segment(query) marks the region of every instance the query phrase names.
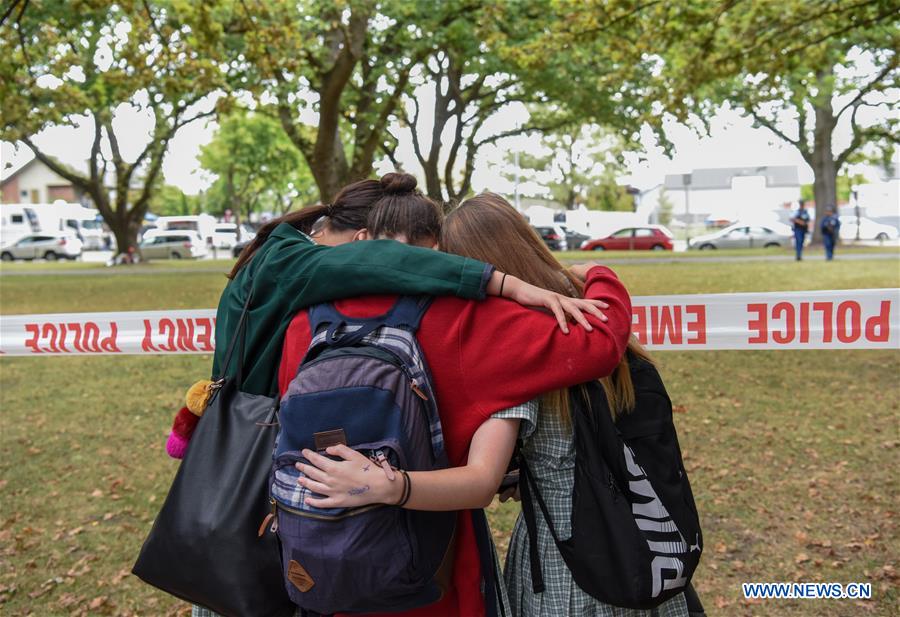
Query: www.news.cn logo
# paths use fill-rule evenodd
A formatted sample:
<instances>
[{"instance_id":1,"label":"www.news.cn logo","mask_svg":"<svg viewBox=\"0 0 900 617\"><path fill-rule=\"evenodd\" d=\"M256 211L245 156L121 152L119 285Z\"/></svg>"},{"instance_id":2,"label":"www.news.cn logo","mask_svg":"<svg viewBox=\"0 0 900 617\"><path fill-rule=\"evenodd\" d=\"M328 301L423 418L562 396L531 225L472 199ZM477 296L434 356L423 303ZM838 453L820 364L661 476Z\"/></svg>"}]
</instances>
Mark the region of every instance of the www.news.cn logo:
<instances>
[{"instance_id":1,"label":"www.news.cn logo","mask_svg":"<svg viewBox=\"0 0 900 617\"><path fill-rule=\"evenodd\" d=\"M747 599L871 599L871 583L849 583L845 585L838 583L742 583L743 596Z\"/></svg>"}]
</instances>

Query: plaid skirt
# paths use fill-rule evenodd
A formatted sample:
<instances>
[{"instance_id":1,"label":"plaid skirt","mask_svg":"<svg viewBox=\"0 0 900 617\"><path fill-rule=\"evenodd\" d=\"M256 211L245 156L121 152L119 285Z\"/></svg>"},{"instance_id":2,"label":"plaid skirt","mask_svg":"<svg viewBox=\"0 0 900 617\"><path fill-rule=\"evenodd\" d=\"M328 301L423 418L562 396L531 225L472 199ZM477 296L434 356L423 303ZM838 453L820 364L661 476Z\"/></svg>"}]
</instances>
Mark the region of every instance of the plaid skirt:
<instances>
[{"instance_id":1,"label":"plaid skirt","mask_svg":"<svg viewBox=\"0 0 900 617\"><path fill-rule=\"evenodd\" d=\"M544 592L535 594L532 585L529 550L529 537L522 513L517 519L510 542L505 569L505 578L513 616L552 615L614 617L689 617L684 594L679 594L653 610L640 610L621 608L605 604L587 594L577 586L556 545L540 510L536 508L537 545L545 587ZM548 508L553 523L562 540L571 536L572 489L574 482L575 450L573 431L570 424L563 421L559 413L534 402L496 413L493 417L519 418L521 422L519 435L523 442L522 452Z\"/></svg>"}]
</instances>

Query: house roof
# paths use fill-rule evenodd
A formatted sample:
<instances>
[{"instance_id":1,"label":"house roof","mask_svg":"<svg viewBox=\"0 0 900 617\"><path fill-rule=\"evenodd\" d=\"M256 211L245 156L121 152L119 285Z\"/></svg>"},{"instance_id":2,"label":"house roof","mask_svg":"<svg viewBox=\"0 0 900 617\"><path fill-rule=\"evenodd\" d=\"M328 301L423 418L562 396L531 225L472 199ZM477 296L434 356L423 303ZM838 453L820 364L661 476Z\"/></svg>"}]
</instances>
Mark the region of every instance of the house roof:
<instances>
[{"instance_id":1,"label":"house roof","mask_svg":"<svg viewBox=\"0 0 900 617\"><path fill-rule=\"evenodd\" d=\"M0 172L0 176L3 176L0 182L1 187L37 162L39 160L35 157L11 171L9 171L12 167L5 168Z\"/></svg>"}]
</instances>

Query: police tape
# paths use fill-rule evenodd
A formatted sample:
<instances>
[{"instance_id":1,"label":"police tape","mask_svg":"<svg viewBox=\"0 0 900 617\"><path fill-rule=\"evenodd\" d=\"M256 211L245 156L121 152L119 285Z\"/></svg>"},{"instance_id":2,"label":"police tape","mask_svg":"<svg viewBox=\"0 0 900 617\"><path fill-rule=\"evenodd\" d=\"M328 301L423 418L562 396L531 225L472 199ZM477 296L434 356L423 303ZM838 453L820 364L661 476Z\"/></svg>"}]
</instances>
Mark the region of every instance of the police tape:
<instances>
[{"instance_id":1,"label":"police tape","mask_svg":"<svg viewBox=\"0 0 900 617\"><path fill-rule=\"evenodd\" d=\"M900 288L880 289L653 296L633 297L633 332L641 343L654 350L841 349L900 349ZM200 354L213 352L215 348L215 309L192 310L18 315L0 317L0 354L7 356L102 354Z\"/></svg>"}]
</instances>

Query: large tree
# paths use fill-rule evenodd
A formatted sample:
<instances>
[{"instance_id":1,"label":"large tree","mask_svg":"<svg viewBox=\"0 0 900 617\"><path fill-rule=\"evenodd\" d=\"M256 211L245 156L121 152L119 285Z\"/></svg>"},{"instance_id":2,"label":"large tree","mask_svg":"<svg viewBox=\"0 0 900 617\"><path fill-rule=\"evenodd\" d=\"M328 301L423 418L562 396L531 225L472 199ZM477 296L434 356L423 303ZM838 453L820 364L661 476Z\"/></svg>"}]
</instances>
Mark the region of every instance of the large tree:
<instances>
[{"instance_id":1,"label":"large tree","mask_svg":"<svg viewBox=\"0 0 900 617\"><path fill-rule=\"evenodd\" d=\"M473 175L479 151L485 146L516 135L553 130L572 121L565 110L547 104L542 92L525 84L508 61L486 44L486 31L490 9L483 6L460 13L440 30L432 33L433 50L412 75L411 82L416 89L406 95L400 114L409 131L414 153L424 173L427 193L434 199L451 204L458 202L471 192ZM520 122L500 128L491 125L513 110L521 110L527 106L531 112ZM430 101L430 106L422 105L420 98Z\"/></svg>"},{"instance_id":2,"label":"large tree","mask_svg":"<svg viewBox=\"0 0 900 617\"><path fill-rule=\"evenodd\" d=\"M211 142L202 148L200 159L202 167L217 176L208 193L208 205L220 212L229 209L240 218L243 214L249 220L252 212L266 210L284 212L296 203L308 204L317 198L315 183L303 158L287 137L278 121L263 115L236 111L222 118L219 128Z\"/></svg>"},{"instance_id":3,"label":"large tree","mask_svg":"<svg viewBox=\"0 0 900 617\"><path fill-rule=\"evenodd\" d=\"M707 115L715 103L727 102L752 118L757 126L766 128L780 139L796 148L814 172L813 190L817 216L821 221L825 208L838 204L838 177L844 167L864 151L891 149L900 139L896 102L900 93L900 13L895 2L815 3L797 2L754 2L729 8L716 23L704 29L706 67L696 68L697 94L689 109L700 115ZM690 65L701 61L696 49L681 45L671 52ZM846 144L838 140L842 133L850 136ZM676 87L684 77L672 77L671 81ZM820 235L816 225L814 239Z\"/></svg>"},{"instance_id":4,"label":"large tree","mask_svg":"<svg viewBox=\"0 0 900 617\"><path fill-rule=\"evenodd\" d=\"M214 114L213 103L207 95L216 91L221 81L221 69L213 60L199 55L193 30L185 25L185 13L205 10L187 3L159 0L121 0L115 4L102 0L73 0L66 2L35 2L13 0L1 16L0 37L5 51L0 59L0 138L25 144L44 164L88 194L115 236L120 253L135 245L140 226L160 179L162 165L168 146L181 127ZM85 170L74 169L60 163L36 143L35 135L50 126L86 124L93 131ZM132 152L133 139L120 147L120 138L136 115L144 115L151 124L144 146Z\"/></svg>"},{"instance_id":5,"label":"large tree","mask_svg":"<svg viewBox=\"0 0 900 617\"><path fill-rule=\"evenodd\" d=\"M612 107L617 117L654 127L664 146L670 148L662 124L668 115L706 129L718 105L728 102L781 139L797 148L814 172L817 215L821 217L825 207L836 204L838 173L863 148L882 148L898 142L896 103L900 76L897 53L900 43L897 1L812 2L797 0L663 2L622 0L527 0L517 4L518 28L507 28L504 41L508 57L548 76L545 87L562 100L596 113ZM838 144L836 137L846 125L850 143ZM866 109L881 108L881 114L864 118Z\"/></svg>"},{"instance_id":6,"label":"large tree","mask_svg":"<svg viewBox=\"0 0 900 617\"><path fill-rule=\"evenodd\" d=\"M620 140L614 135L596 126L573 125L543 135L538 146L530 151L517 154L518 166L531 181L543 187L539 195L561 204L568 210L583 206L589 209L627 211L633 210L634 202L627 189L618 185L616 179L622 169L621 157L622 149ZM513 156L508 156L508 162L513 162Z\"/></svg>"},{"instance_id":7,"label":"large tree","mask_svg":"<svg viewBox=\"0 0 900 617\"><path fill-rule=\"evenodd\" d=\"M410 74L433 49L431 36L478 3L455 0L444 2L297 0L244 1L217 12L215 21L195 24L215 42L216 52L228 67L232 88L253 94L259 110L279 119L286 134L307 160L323 201L329 201L344 184L370 176L377 159L393 149L395 141L386 128L398 118L398 105L409 88Z\"/></svg>"}]
</instances>

